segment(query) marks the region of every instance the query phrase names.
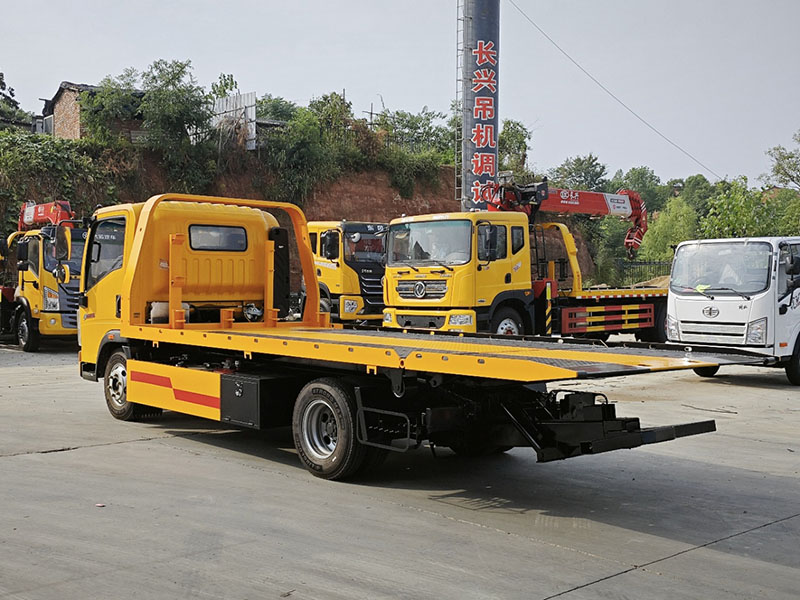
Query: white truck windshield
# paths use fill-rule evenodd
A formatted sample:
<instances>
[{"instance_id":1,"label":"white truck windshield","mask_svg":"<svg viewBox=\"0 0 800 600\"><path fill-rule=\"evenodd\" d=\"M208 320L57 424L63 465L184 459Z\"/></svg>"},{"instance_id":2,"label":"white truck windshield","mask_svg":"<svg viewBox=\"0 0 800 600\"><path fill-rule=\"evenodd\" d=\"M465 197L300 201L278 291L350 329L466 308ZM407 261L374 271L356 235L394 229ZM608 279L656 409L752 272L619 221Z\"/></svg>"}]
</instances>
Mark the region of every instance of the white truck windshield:
<instances>
[{"instance_id":1,"label":"white truck windshield","mask_svg":"<svg viewBox=\"0 0 800 600\"><path fill-rule=\"evenodd\" d=\"M670 287L673 292L680 294L703 293L751 295L766 290L770 280L770 262L772 250L770 244L763 242L742 242L689 243L678 248L673 264L670 282Z\"/></svg>"},{"instance_id":2,"label":"white truck windshield","mask_svg":"<svg viewBox=\"0 0 800 600\"><path fill-rule=\"evenodd\" d=\"M471 251L472 224L467 220L455 220L451 221L437 221L402 223L390 226L388 245L388 265L417 264L432 264L439 263L449 265L465 264L470 261Z\"/></svg>"}]
</instances>

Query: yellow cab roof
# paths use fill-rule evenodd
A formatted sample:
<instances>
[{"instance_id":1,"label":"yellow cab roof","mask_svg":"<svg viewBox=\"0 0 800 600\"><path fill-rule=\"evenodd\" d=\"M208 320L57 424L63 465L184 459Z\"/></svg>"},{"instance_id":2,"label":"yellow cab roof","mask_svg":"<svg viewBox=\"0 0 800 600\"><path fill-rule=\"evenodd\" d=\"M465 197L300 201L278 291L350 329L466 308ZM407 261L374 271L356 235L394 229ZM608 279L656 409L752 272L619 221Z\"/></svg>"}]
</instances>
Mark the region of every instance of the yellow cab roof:
<instances>
[{"instance_id":1,"label":"yellow cab roof","mask_svg":"<svg viewBox=\"0 0 800 600\"><path fill-rule=\"evenodd\" d=\"M470 220L473 224L483 220L490 220L494 223L506 223L516 225L527 225L528 221L528 216L522 212L477 211L472 212L458 212L427 214L410 216L406 216L394 219L389 223L392 225L403 223L436 221L449 220Z\"/></svg>"}]
</instances>

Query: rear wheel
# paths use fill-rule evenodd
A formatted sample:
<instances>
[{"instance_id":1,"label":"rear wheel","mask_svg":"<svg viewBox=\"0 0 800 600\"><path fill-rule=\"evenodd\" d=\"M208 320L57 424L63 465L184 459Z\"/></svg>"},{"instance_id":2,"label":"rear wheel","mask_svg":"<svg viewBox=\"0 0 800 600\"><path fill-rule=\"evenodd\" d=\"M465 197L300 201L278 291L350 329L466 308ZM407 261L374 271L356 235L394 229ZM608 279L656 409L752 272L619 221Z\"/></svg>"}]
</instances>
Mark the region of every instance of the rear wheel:
<instances>
[{"instance_id":1,"label":"rear wheel","mask_svg":"<svg viewBox=\"0 0 800 600\"><path fill-rule=\"evenodd\" d=\"M491 320L491 332L500 335L524 335L524 326L522 318L515 309L508 307L500 307L494 314Z\"/></svg>"},{"instance_id":2,"label":"rear wheel","mask_svg":"<svg viewBox=\"0 0 800 600\"><path fill-rule=\"evenodd\" d=\"M115 418L126 421L135 420L158 416L162 413L162 409L128 402L127 397L127 359L125 353L121 351L117 351L111 356L106 365L104 380L104 390L107 406L110 412Z\"/></svg>"},{"instance_id":3,"label":"rear wheel","mask_svg":"<svg viewBox=\"0 0 800 600\"><path fill-rule=\"evenodd\" d=\"M34 352L38 350L40 341L40 335L35 322L28 314L26 310L22 309L18 314L16 326L16 335L19 347L26 352Z\"/></svg>"},{"instance_id":4,"label":"rear wheel","mask_svg":"<svg viewBox=\"0 0 800 600\"><path fill-rule=\"evenodd\" d=\"M302 463L315 476L331 480L346 478L362 468L373 465L364 465L367 455L366 446L360 444L356 438L356 402L352 389L338 380L331 378L321 378L307 384L299 394L294 407L292 426L295 446ZM370 453L371 459L368 463L379 462L377 453Z\"/></svg>"},{"instance_id":5,"label":"rear wheel","mask_svg":"<svg viewBox=\"0 0 800 600\"><path fill-rule=\"evenodd\" d=\"M703 377L708 378L715 376L719 369L718 365L713 366L699 367L693 369L695 373L699 376Z\"/></svg>"}]
</instances>

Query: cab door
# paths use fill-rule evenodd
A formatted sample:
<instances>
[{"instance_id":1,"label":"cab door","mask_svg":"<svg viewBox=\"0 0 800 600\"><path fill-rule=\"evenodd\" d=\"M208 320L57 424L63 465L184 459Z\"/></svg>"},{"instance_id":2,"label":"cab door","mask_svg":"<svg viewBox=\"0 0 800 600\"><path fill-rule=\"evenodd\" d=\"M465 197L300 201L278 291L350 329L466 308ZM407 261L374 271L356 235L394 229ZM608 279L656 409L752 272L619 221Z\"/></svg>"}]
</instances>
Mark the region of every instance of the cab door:
<instances>
[{"instance_id":1,"label":"cab door","mask_svg":"<svg viewBox=\"0 0 800 600\"><path fill-rule=\"evenodd\" d=\"M505 224L492 224L484 222L479 222L477 230L476 308L489 307L497 295L506 289L512 280L512 271L508 245L508 230Z\"/></svg>"},{"instance_id":2,"label":"cab door","mask_svg":"<svg viewBox=\"0 0 800 600\"><path fill-rule=\"evenodd\" d=\"M128 220L124 214L105 216L94 223L89 232L85 249L81 305L79 320L80 335L79 342L86 354L82 358L88 362L95 362L101 341L108 331L120 329L121 291L124 272L126 233Z\"/></svg>"},{"instance_id":3,"label":"cab door","mask_svg":"<svg viewBox=\"0 0 800 600\"><path fill-rule=\"evenodd\" d=\"M797 268L792 268L800 259L800 242L782 244L778 254L775 323L775 355L780 356L790 356L794 350L797 340L800 335L800 273L793 273ZM787 265L790 265L788 270L793 272L787 272Z\"/></svg>"},{"instance_id":4,"label":"cab door","mask_svg":"<svg viewBox=\"0 0 800 600\"><path fill-rule=\"evenodd\" d=\"M41 274L42 262L42 247L40 238L36 236L24 237L24 242L27 246L27 258L24 262L25 268L19 271L19 289L20 295L26 299L28 303L32 317L36 319L41 318L42 302Z\"/></svg>"}]
</instances>

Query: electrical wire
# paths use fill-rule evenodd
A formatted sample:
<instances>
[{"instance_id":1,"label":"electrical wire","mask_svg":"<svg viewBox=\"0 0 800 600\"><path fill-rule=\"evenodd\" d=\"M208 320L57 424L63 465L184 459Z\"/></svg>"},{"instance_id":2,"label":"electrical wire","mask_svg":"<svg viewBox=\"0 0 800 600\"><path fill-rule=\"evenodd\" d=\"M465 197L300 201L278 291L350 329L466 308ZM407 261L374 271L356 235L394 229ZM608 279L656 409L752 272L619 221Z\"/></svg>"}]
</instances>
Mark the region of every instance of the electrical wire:
<instances>
[{"instance_id":1,"label":"electrical wire","mask_svg":"<svg viewBox=\"0 0 800 600\"><path fill-rule=\"evenodd\" d=\"M660 137L693 161L706 171L721 180L723 178L712 169L706 165L693 155L668 137L647 121L611 91L572 57L519 7L514 0L506 0L535 28L558 50L583 73L612 98L642 123Z\"/></svg>"}]
</instances>

